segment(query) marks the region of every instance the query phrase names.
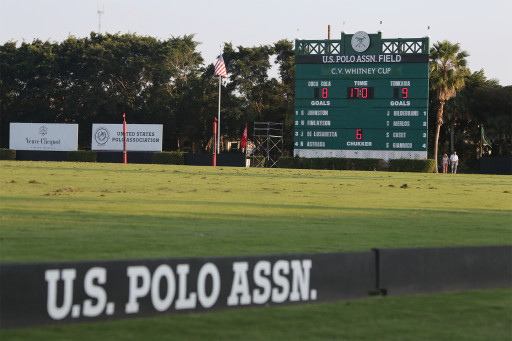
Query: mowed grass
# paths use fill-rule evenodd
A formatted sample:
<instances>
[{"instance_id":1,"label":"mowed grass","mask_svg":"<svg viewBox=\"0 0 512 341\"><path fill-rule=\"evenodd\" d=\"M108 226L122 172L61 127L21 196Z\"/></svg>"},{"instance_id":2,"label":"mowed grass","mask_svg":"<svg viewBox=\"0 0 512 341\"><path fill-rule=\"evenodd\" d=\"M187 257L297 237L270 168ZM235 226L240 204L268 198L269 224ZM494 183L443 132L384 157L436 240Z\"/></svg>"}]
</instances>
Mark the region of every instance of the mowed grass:
<instances>
[{"instance_id":1,"label":"mowed grass","mask_svg":"<svg viewBox=\"0 0 512 341\"><path fill-rule=\"evenodd\" d=\"M508 176L299 170L119 164L0 161L0 259L1 263L80 260L125 259L354 251L375 248L427 247L469 245L500 245L512 243L512 178ZM179 315L101 323L1 331L1 339L131 340L196 339L248 340L326 339L371 340L512 340L512 289L492 290L408 297L372 298L358 301L300 306L234 310L215 313Z\"/></svg>"},{"instance_id":2,"label":"mowed grass","mask_svg":"<svg viewBox=\"0 0 512 341\"><path fill-rule=\"evenodd\" d=\"M286 253L331 252L366 250L376 247L413 247L508 244L512 241L512 178L505 176L401 173L205 167L117 164L29 162L5 162L0 162L0 207L1 245L0 254L2 262L81 260Z\"/></svg>"}]
</instances>

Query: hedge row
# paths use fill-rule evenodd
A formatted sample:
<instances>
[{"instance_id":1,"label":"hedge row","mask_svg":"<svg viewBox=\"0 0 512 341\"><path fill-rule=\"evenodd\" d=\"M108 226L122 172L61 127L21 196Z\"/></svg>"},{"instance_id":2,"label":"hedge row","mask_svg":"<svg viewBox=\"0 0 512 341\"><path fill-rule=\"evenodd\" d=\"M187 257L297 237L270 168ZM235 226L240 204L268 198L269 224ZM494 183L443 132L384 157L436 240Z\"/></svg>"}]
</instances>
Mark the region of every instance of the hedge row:
<instances>
[{"instance_id":1,"label":"hedge row","mask_svg":"<svg viewBox=\"0 0 512 341\"><path fill-rule=\"evenodd\" d=\"M433 173L435 170L435 159L414 160L416 159L393 159L388 161L388 170L395 172L414 172Z\"/></svg>"},{"instance_id":2,"label":"hedge row","mask_svg":"<svg viewBox=\"0 0 512 341\"><path fill-rule=\"evenodd\" d=\"M278 167L283 168L308 169L344 170L382 171L411 172L433 172L435 168L435 160L400 159L387 161L379 159L364 159L342 158L311 158L289 157L282 157L278 159Z\"/></svg>"},{"instance_id":3,"label":"hedge row","mask_svg":"<svg viewBox=\"0 0 512 341\"><path fill-rule=\"evenodd\" d=\"M153 153L152 158L152 162L155 164L163 164L184 165L185 163L185 153L183 152L175 151L173 152L157 152Z\"/></svg>"},{"instance_id":4,"label":"hedge row","mask_svg":"<svg viewBox=\"0 0 512 341\"><path fill-rule=\"evenodd\" d=\"M97 152L93 151L83 150L79 150L77 151L68 151L68 161L79 162L96 162L97 160Z\"/></svg>"},{"instance_id":5,"label":"hedge row","mask_svg":"<svg viewBox=\"0 0 512 341\"><path fill-rule=\"evenodd\" d=\"M163 164L184 165L185 161L184 152L157 152L153 153L152 158L152 163L157 164ZM97 162L98 155L96 151L84 150L80 150L76 151L67 151L67 160L73 162ZM16 160L16 150L0 149L0 160Z\"/></svg>"},{"instance_id":6,"label":"hedge row","mask_svg":"<svg viewBox=\"0 0 512 341\"><path fill-rule=\"evenodd\" d=\"M278 159L278 164L280 168L312 169L342 170L384 170L385 166L383 165L384 161L377 159L364 159L342 158L311 158L289 157L282 157Z\"/></svg>"},{"instance_id":7,"label":"hedge row","mask_svg":"<svg viewBox=\"0 0 512 341\"><path fill-rule=\"evenodd\" d=\"M424 160L408 159L394 159L386 161L379 159L362 159L340 158L310 158L288 157L281 157L278 160L278 168L315 169L340 170L388 171L401 172L420 172L429 173L434 172L435 166L435 160L429 159ZM185 165L185 153L175 151L173 152L155 152L152 156L152 162L155 164L162 164ZM80 151L68 151L68 161L79 162L97 162L97 151L78 150ZM16 160L16 150L0 149L0 160ZM251 167L259 166L264 167L265 157L251 156Z\"/></svg>"},{"instance_id":8,"label":"hedge row","mask_svg":"<svg viewBox=\"0 0 512 341\"><path fill-rule=\"evenodd\" d=\"M16 160L16 150L2 149L0 149L0 160Z\"/></svg>"}]
</instances>

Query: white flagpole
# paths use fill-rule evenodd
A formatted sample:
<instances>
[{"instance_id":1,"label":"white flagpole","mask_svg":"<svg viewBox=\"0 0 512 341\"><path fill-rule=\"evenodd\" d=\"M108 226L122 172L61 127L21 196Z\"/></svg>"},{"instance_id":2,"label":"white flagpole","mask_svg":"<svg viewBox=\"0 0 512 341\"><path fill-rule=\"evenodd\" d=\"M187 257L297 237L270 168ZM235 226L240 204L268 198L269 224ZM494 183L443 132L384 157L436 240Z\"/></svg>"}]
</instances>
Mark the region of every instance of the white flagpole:
<instances>
[{"instance_id":1,"label":"white flagpole","mask_svg":"<svg viewBox=\"0 0 512 341\"><path fill-rule=\"evenodd\" d=\"M219 75L219 89L218 108L218 119L217 142L217 154L220 154L220 131L221 121L220 117L221 107L221 75ZM220 46L219 49L219 55L222 55L222 46Z\"/></svg>"},{"instance_id":2,"label":"white flagpole","mask_svg":"<svg viewBox=\"0 0 512 341\"><path fill-rule=\"evenodd\" d=\"M220 124L221 118L220 120L221 104L221 76L219 75L219 88L218 107L218 121L217 140L217 154L220 154Z\"/></svg>"}]
</instances>

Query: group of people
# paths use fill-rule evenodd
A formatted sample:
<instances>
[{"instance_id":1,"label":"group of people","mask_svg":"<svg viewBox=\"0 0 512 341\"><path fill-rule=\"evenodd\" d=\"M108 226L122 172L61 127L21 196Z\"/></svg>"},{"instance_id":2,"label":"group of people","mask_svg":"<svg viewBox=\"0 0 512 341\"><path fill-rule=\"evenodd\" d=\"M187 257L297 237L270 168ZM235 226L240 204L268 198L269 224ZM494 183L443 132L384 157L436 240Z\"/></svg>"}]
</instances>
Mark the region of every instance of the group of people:
<instances>
[{"instance_id":1,"label":"group of people","mask_svg":"<svg viewBox=\"0 0 512 341\"><path fill-rule=\"evenodd\" d=\"M451 164L451 171L452 175L457 173L457 168L459 159L455 150L452 155L448 158L448 155L445 153L442 160L443 169L443 173L447 173L448 171L448 165Z\"/></svg>"}]
</instances>

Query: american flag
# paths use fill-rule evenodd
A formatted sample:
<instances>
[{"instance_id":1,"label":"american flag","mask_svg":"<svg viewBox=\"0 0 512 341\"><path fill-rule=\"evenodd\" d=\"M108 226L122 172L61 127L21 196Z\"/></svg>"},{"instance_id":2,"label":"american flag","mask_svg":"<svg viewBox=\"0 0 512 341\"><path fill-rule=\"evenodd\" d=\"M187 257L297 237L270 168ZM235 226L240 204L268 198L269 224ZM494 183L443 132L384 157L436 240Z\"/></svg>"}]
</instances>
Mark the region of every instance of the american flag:
<instances>
[{"instance_id":1,"label":"american flag","mask_svg":"<svg viewBox=\"0 0 512 341\"><path fill-rule=\"evenodd\" d=\"M222 55L219 55L217 59L217 61L215 65L215 71L214 75L217 76L221 76L227 78L228 78L227 71L226 73L226 68Z\"/></svg>"}]
</instances>

